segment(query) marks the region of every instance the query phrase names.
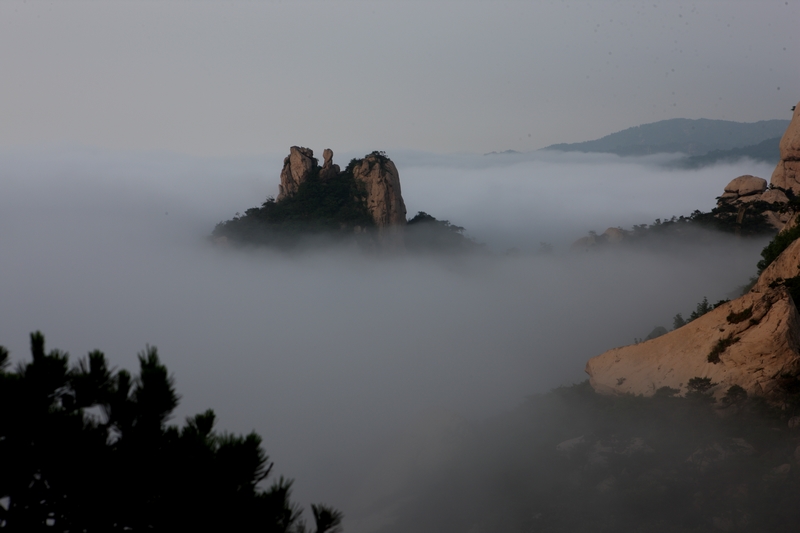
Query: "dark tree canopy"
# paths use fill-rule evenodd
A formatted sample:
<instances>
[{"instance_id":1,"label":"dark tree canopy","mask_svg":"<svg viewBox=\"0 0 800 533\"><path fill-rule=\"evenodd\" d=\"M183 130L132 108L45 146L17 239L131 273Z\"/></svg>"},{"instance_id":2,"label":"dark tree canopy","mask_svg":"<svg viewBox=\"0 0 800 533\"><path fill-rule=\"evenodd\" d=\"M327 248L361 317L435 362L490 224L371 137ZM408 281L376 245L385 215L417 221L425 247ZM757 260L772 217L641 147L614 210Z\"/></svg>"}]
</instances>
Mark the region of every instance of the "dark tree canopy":
<instances>
[{"instance_id":1,"label":"dark tree canopy","mask_svg":"<svg viewBox=\"0 0 800 533\"><path fill-rule=\"evenodd\" d=\"M407 247L413 250L462 251L476 249L479 245L463 234L466 228L452 224L447 220L439 220L425 212L421 211L407 222L405 237Z\"/></svg>"},{"instance_id":2,"label":"dark tree canopy","mask_svg":"<svg viewBox=\"0 0 800 533\"><path fill-rule=\"evenodd\" d=\"M57 350L46 352L43 334L31 333L32 361L20 364L9 372L8 352L0 346L0 455L3 461L0 487L0 529L11 531L231 531L306 532L300 508L290 501L292 480L278 479L265 491L258 486L272 471L258 434L237 435L214 431L215 415L211 409L188 419L182 429L166 423L179 401L172 379L153 346L139 354L139 373L135 377L124 370L109 370L104 354L96 350L70 367L68 354ZM338 531L342 514L324 505L312 506L318 533Z\"/></svg>"}]
</instances>

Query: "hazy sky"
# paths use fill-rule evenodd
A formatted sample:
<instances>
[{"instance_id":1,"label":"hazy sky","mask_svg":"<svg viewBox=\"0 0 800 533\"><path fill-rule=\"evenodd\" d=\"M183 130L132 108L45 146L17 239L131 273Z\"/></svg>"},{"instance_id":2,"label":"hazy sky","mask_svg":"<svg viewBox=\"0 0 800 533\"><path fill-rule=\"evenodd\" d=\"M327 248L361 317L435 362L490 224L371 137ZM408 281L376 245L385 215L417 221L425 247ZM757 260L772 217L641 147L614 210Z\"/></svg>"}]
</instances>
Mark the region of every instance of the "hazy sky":
<instances>
[{"instance_id":1,"label":"hazy sky","mask_svg":"<svg viewBox=\"0 0 800 533\"><path fill-rule=\"evenodd\" d=\"M589 140L633 125L676 117L751 121L790 117L790 107L800 99L800 32L800 1L503 2L387 1L265 2L21 2L6 0L0 4L0 146L63 142L117 149L175 151L188 154L221 155L282 153L293 144L338 150L419 149L437 152L483 152L508 149L531 150L553 143Z\"/></svg>"}]
</instances>

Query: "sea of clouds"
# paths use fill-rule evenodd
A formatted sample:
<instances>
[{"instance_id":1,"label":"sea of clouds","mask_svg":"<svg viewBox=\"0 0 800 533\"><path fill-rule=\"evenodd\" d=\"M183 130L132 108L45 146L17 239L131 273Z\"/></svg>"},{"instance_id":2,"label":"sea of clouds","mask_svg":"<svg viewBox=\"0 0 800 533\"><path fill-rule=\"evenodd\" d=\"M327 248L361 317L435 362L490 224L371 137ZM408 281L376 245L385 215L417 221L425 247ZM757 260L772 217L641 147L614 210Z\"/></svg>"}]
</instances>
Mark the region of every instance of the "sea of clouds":
<instances>
[{"instance_id":1,"label":"sea of clouds","mask_svg":"<svg viewBox=\"0 0 800 533\"><path fill-rule=\"evenodd\" d=\"M288 254L267 250L240 250L210 245L206 238L216 223L276 195L283 155L243 158L195 158L163 153L130 154L61 146L0 152L0 341L17 361L28 357L28 333L41 329L49 347L67 350L75 358L100 348L118 368L136 369L136 355L148 344L156 346L175 379L182 400L174 422L210 407L217 412L220 430L260 433L277 472L296 479L295 493L301 502L322 501L343 509L349 531L370 531L369 510L359 508L359 493L381 490L374 468L386 447L397 446L421 421L451 417L480 418L515 406L527 395L582 380L587 358L647 335L655 325L670 327L674 313L688 314L705 295L711 302L727 297L752 276L765 240L742 240L720 235L715 246L687 244L662 250L571 251L570 243L586 234L711 209L726 183L742 173L769 177L771 166L747 161L691 171L669 169L661 164L669 157L629 158L598 154L436 155L412 152L389 153L398 166L409 217L421 210L464 227L468 235L485 244L488 253L465 257L370 254L350 248L309 250ZM537 253L542 241L554 246L551 254ZM335 156L343 167L357 153Z\"/></svg>"}]
</instances>

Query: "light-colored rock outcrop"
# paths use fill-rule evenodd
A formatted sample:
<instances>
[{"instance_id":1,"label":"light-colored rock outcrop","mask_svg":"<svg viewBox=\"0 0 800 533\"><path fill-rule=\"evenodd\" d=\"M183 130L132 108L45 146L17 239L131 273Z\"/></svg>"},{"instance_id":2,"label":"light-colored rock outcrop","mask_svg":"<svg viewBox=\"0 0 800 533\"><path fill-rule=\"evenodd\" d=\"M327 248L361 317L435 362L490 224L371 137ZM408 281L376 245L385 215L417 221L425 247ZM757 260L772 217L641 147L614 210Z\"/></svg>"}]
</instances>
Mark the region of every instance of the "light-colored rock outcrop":
<instances>
[{"instance_id":1,"label":"light-colored rock outcrop","mask_svg":"<svg viewBox=\"0 0 800 533\"><path fill-rule=\"evenodd\" d=\"M781 375L800 375L800 315L787 289L772 282L800 275L800 239L791 245L764 271L751 291L740 298L722 305L682 327L658 338L637 344L613 349L589 360L586 366L592 388L601 393L626 393L652 395L658 389L666 386L686 392L688 381L694 377L707 377L717 384L713 393L719 398L731 385L739 385L751 394L779 400ZM722 344L728 344L719 355L716 363L709 361L709 355Z\"/></svg>"},{"instance_id":2,"label":"light-colored rock outcrop","mask_svg":"<svg viewBox=\"0 0 800 533\"><path fill-rule=\"evenodd\" d=\"M399 174L393 162L387 158L379 155L372 154L365 157L353 170L354 177L365 184L367 195L367 206L376 224L379 227L406 225L406 208L401 193Z\"/></svg>"},{"instance_id":3,"label":"light-colored rock outcrop","mask_svg":"<svg viewBox=\"0 0 800 533\"><path fill-rule=\"evenodd\" d=\"M749 394L779 401L782 394L781 383L787 376L800 376L800 315L788 289L780 282L800 275L800 238L764 270L750 292L735 300L724 304L678 329L645 342L613 349L589 360L586 366L591 385L598 392L614 394L625 393L652 395L661 387L670 387L686 394L689 380L695 377L710 378L716 385L712 392L719 398L733 385L741 385ZM798 214L781 211L780 207L789 200L782 188L800 195L800 107L796 107L792 120L780 143L781 159L772 176L770 189L764 179L748 175L737 177L726 186L718 203L737 206L740 219L751 202L760 201L775 205L775 209L765 211L768 220L777 229L785 231L797 224Z\"/></svg>"},{"instance_id":4,"label":"light-colored rock outcrop","mask_svg":"<svg viewBox=\"0 0 800 533\"><path fill-rule=\"evenodd\" d=\"M772 185L785 189L790 189L796 194L800 194L800 103L795 109L791 123L784 134L780 142L780 153L781 159L774 171L771 178Z\"/></svg>"},{"instance_id":5,"label":"light-colored rock outcrop","mask_svg":"<svg viewBox=\"0 0 800 533\"><path fill-rule=\"evenodd\" d=\"M725 194L734 194L738 197L762 194L767 188L767 181L762 178L749 175L744 175L733 179L724 189Z\"/></svg>"},{"instance_id":6,"label":"light-colored rock outcrop","mask_svg":"<svg viewBox=\"0 0 800 533\"><path fill-rule=\"evenodd\" d=\"M774 208L763 211L768 223L778 230L782 229L791 214L780 209L789 200L785 193L779 189L773 188L767 188L767 182L762 178L750 175L743 175L734 179L725 186L723 194L718 198L718 205L729 204L739 209L739 216L743 216L745 210L752 208L748 204L761 201L772 204Z\"/></svg>"},{"instance_id":7,"label":"light-colored rock outcrop","mask_svg":"<svg viewBox=\"0 0 800 533\"><path fill-rule=\"evenodd\" d=\"M313 157L313 150L304 147L292 146L290 149L290 154L284 160L284 165L280 177L279 193L277 199L279 201L297 192L299 185L307 179L310 174L317 166L317 159Z\"/></svg>"}]
</instances>

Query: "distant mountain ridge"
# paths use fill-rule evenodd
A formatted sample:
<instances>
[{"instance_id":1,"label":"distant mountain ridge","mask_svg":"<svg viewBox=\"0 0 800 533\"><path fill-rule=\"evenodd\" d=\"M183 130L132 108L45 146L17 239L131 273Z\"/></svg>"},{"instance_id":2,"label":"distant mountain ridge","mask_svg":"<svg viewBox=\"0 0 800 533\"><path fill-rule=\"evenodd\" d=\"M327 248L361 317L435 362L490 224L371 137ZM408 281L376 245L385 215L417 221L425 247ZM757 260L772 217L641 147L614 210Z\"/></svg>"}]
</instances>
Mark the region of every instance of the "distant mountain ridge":
<instances>
[{"instance_id":1,"label":"distant mountain ridge","mask_svg":"<svg viewBox=\"0 0 800 533\"><path fill-rule=\"evenodd\" d=\"M757 161L762 161L771 164L777 164L780 160L780 152L779 145L781 138L777 137L768 139L757 144L728 150L713 150L705 154L699 155L694 155L677 161L674 165L679 167L688 168L697 168L718 163L731 163L743 158L747 158Z\"/></svg>"},{"instance_id":2,"label":"distant mountain ridge","mask_svg":"<svg viewBox=\"0 0 800 533\"><path fill-rule=\"evenodd\" d=\"M646 155L658 153L682 153L694 156L703 155L716 150L729 150L758 144L768 140L781 137L791 121L777 119L746 123L732 121L703 119L668 119L629 128L595 140L577 143L563 143L546 146L544 150L614 153L621 156L636 155Z\"/></svg>"}]
</instances>

